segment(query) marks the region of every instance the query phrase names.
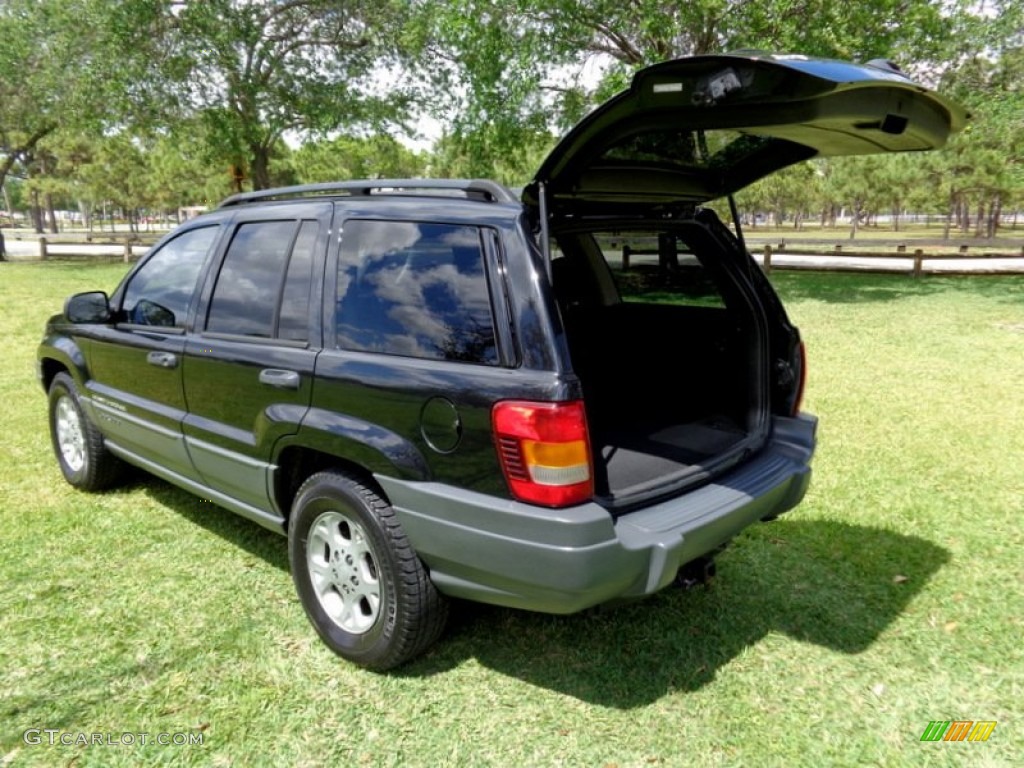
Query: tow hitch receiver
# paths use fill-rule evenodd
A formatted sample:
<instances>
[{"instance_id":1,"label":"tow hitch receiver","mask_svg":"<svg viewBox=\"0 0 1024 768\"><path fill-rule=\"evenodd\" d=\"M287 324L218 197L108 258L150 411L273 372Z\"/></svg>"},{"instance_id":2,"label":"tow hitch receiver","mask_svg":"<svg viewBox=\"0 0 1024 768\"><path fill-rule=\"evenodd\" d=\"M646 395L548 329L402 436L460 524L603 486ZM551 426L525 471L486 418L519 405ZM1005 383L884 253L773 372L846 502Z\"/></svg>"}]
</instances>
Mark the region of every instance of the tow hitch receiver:
<instances>
[{"instance_id":1,"label":"tow hitch receiver","mask_svg":"<svg viewBox=\"0 0 1024 768\"><path fill-rule=\"evenodd\" d=\"M701 557L684 564L678 571L674 581L675 585L687 590L692 589L700 585L709 586L712 582L716 574L716 564L713 557Z\"/></svg>"}]
</instances>

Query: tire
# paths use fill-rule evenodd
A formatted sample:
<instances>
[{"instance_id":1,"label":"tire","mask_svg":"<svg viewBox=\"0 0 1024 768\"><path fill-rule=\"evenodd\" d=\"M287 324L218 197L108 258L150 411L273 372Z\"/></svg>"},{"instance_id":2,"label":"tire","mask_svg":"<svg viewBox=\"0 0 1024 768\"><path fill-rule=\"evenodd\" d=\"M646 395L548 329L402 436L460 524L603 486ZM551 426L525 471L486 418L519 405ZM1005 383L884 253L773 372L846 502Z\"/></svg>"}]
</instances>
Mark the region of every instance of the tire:
<instances>
[{"instance_id":1,"label":"tire","mask_svg":"<svg viewBox=\"0 0 1024 768\"><path fill-rule=\"evenodd\" d=\"M325 643L338 655L358 665L380 671L395 667L422 653L441 635L447 616L447 603L434 587L425 568L411 546L391 506L383 498L356 477L337 471L324 471L309 477L298 491L289 522L289 557L293 581L307 616Z\"/></svg>"},{"instance_id":2,"label":"tire","mask_svg":"<svg viewBox=\"0 0 1024 768\"><path fill-rule=\"evenodd\" d=\"M119 480L125 465L106 448L102 435L97 428L89 419L82 408L74 380L66 373L59 373L54 377L49 389L49 418L51 441L60 469L67 482L76 488L87 491L98 491L109 487Z\"/></svg>"}]
</instances>

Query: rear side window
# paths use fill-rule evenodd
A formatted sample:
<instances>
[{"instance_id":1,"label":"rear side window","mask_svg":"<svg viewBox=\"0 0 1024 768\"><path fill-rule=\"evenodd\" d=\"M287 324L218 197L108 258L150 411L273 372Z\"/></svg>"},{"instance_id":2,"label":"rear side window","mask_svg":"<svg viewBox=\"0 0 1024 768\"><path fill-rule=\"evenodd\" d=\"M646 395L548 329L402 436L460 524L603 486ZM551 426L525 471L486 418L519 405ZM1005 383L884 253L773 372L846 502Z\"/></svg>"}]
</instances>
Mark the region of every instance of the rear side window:
<instances>
[{"instance_id":1,"label":"rear side window","mask_svg":"<svg viewBox=\"0 0 1024 768\"><path fill-rule=\"evenodd\" d=\"M244 222L236 231L223 261L211 299L206 328L209 332L300 341L307 341L312 258L318 232L318 224L314 221L290 221Z\"/></svg>"},{"instance_id":2,"label":"rear side window","mask_svg":"<svg viewBox=\"0 0 1024 768\"><path fill-rule=\"evenodd\" d=\"M306 221L302 224L290 258L282 292L277 334L279 338L298 341L306 341L308 336L308 327L313 256L318 234L318 224L313 221Z\"/></svg>"},{"instance_id":3,"label":"rear side window","mask_svg":"<svg viewBox=\"0 0 1024 768\"><path fill-rule=\"evenodd\" d=\"M126 321L133 324L172 328L183 328L201 268L218 232L217 225L188 231L164 244L157 252L153 253L132 277L125 290L122 306Z\"/></svg>"},{"instance_id":4,"label":"rear side window","mask_svg":"<svg viewBox=\"0 0 1024 768\"><path fill-rule=\"evenodd\" d=\"M499 363L479 229L471 226L351 220L344 225L339 261L336 318L336 339L338 348L437 359L454 360L495 365Z\"/></svg>"}]
</instances>

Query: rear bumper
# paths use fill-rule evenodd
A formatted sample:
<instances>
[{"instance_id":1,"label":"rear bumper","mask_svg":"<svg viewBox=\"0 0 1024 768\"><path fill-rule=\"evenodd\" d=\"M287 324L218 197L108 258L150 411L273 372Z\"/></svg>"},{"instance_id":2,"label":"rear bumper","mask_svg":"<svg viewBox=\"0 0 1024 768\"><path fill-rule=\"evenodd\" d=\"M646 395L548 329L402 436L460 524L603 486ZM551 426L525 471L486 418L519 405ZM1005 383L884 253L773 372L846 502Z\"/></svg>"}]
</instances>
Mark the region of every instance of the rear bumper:
<instances>
[{"instance_id":1,"label":"rear bumper","mask_svg":"<svg viewBox=\"0 0 1024 768\"><path fill-rule=\"evenodd\" d=\"M459 490L443 484L405 481L382 476L377 478L392 503L415 549L430 569L433 582L445 594L484 602L551 613L572 613L600 603L652 594L672 582L680 566L718 548L752 523L786 512L801 501L809 484L817 421L812 415L794 418L776 418L767 444L756 456L709 484L674 498L626 514L615 520L604 507L591 503L555 511L483 494Z\"/></svg>"}]
</instances>

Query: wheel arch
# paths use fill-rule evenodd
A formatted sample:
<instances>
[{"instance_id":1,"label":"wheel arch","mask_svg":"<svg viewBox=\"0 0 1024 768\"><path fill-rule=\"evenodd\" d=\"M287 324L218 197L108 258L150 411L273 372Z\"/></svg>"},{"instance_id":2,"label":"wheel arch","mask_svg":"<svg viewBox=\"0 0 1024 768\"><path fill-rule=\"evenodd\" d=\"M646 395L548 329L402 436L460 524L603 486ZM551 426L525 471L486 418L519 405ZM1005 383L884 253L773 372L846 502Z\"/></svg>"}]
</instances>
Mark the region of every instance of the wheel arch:
<instances>
[{"instance_id":1,"label":"wheel arch","mask_svg":"<svg viewBox=\"0 0 1024 768\"><path fill-rule=\"evenodd\" d=\"M327 469L336 469L352 473L386 500L387 496L374 478L378 474L412 480L429 480L431 474L427 461L418 447L406 437L375 424L345 415L313 408L306 412L296 434L282 437L275 445L272 463L273 469L268 488L275 511L287 520L299 486L315 472Z\"/></svg>"},{"instance_id":2,"label":"wheel arch","mask_svg":"<svg viewBox=\"0 0 1024 768\"><path fill-rule=\"evenodd\" d=\"M47 392L53 380L58 373L65 372L71 376L79 387L83 386L86 379L86 360L81 348L70 338L62 336L45 339L39 350L40 383Z\"/></svg>"},{"instance_id":3,"label":"wheel arch","mask_svg":"<svg viewBox=\"0 0 1024 768\"><path fill-rule=\"evenodd\" d=\"M286 530L294 501L300 488L307 479L318 472L331 470L343 472L352 476L371 489L379 496L390 504L387 494L375 479L372 471L359 463L330 452L299 445L287 445L278 453L270 487L273 503L284 520Z\"/></svg>"},{"instance_id":4,"label":"wheel arch","mask_svg":"<svg viewBox=\"0 0 1024 768\"><path fill-rule=\"evenodd\" d=\"M67 373L73 376L67 365L63 361L49 357L45 357L40 360L40 380L44 390L48 392L55 377L60 373Z\"/></svg>"}]
</instances>

